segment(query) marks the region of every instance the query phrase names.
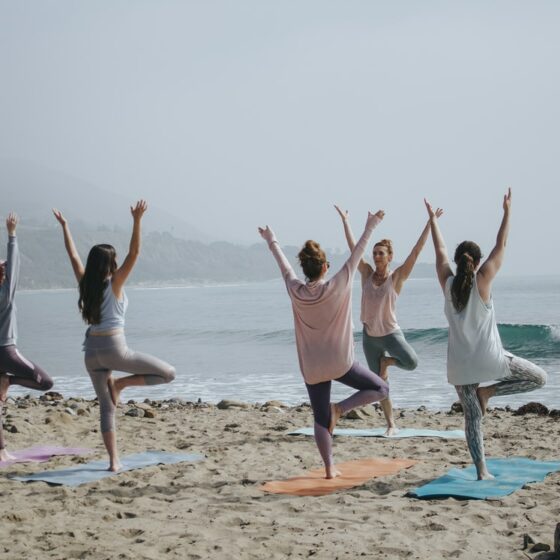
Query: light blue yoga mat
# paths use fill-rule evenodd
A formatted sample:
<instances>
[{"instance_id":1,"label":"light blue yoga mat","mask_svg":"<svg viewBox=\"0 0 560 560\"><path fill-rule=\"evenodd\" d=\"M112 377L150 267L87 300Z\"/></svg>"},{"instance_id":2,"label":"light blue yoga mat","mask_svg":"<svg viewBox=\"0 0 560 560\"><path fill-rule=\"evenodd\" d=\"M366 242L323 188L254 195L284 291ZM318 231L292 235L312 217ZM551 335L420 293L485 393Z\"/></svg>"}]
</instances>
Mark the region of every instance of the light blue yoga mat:
<instances>
[{"instance_id":1,"label":"light blue yoga mat","mask_svg":"<svg viewBox=\"0 0 560 560\"><path fill-rule=\"evenodd\" d=\"M135 469L162 464L174 464L182 462L198 462L204 459L203 455L191 453L177 453L161 451L147 451L127 456L121 458L122 468L119 472L109 472L107 459L90 462L66 469L47 471L37 473L26 476L13 476L12 480L27 481L43 481L50 484L76 486L108 477L117 475L123 472Z\"/></svg>"},{"instance_id":2,"label":"light blue yoga mat","mask_svg":"<svg viewBox=\"0 0 560 560\"><path fill-rule=\"evenodd\" d=\"M433 481L410 492L411 496L419 498L440 498L451 497L477 499L498 498L512 493L526 484L532 482L543 481L547 475L560 470L560 461L538 461L520 457L504 458L486 459L488 471L496 477L491 480L476 481L476 468L472 465L464 469L452 469L445 475Z\"/></svg>"},{"instance_id":3,"label":"light blue yoga mat","mask_svg":"<svg viewBox=\"0 0 560 560\"><path fill-rule=\"evenodd\" d=\"M465 439L465 434L463 430L442 430L420 429L406 428L400 429L396 435L388 436L384 435L386 428L362 429L355 429L335 428L333 436L371 437L384 437L392 439L416 437L434 437L448 439ZM313 436L314 432L313 428L303 428L291 432L287 435L306 435Z\"/></svg>"}]
</instances>

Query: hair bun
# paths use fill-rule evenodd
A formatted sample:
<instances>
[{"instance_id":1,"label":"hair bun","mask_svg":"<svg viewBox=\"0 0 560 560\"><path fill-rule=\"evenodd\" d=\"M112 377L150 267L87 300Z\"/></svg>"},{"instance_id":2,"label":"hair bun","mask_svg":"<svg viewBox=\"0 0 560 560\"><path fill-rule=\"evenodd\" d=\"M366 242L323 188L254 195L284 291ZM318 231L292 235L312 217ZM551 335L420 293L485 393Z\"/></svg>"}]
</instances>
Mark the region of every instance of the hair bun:
<instances>
[{"instance_id":1,"label":"hair bun","mask_svg":"<svg viewBox=\"0 0 560 560\"><path fill-rule=\"evenodd\" d=\"M326 256L318 242L311 240L307 240L298 254L298 258L304 272L304 273L308 279L313 280L320 276L321 270L323 265L326 261Z\"/></svg>"}]
</instances>

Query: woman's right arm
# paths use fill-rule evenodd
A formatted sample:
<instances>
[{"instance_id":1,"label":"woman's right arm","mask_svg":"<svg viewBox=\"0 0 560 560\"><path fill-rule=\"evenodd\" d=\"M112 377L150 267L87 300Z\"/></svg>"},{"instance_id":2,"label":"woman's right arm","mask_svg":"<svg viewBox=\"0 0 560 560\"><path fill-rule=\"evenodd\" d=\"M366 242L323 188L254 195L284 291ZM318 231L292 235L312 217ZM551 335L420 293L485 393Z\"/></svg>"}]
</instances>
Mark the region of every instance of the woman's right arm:
<instances>
[{"instance_id":1,"label":"woman's right arm","mask_svg":"<svg viewBox=\"0 0 560 560\"><path fill-rule=\"evenodd\" d=\"M364 253L373 230L382 220L385 214L384 210L379 210L374 214L368 211L368 216L365 228L360 238L353 248L350 257L346 262L350 268L350 272L353 273L360 263L361 260Z\"/></svg>"},{"instance_id":2,"label":"woman's right arm","mask_svg":"<svg viewBox=\"0 0 560 560\"><path fill-rule=\"evenodd\" d=\"M58 209L53 209L53 214L62 227L64 238L65 247L71 263L73 271L78 282L80 282L84 274L84 266L76 249L67 221Z\"/></svg>"},{"instance_id":3,"label":"woman's right arm","mask_svg":"<svg viewBox=\"0 0 560 560\"><path fill-rule=\"evenodd\" d=\"M131 214L133 218L133 228L128 253L120 267L113 273L111 282L113 291L116 297L120 299L122 289L127 279L135 265L140 253L141 241L141 221L143 216L147 209L147 204L145 200L139 200L134 207L130 207Z\"/></svg>"},{"instance_id":4,"label":"woman's right arm","mask_svg":"<svg viewBox=\"0 0 560 560\"><path fill-rule=\"evenodd\" d=\"M342 220L344 229L345 235L349 249L352 251L356 245L355 239L349 222L349 214L347 210L343 211L336 205L334 206ZM362 275L365 274L369 274L371 268L363 258L360 258L358 265L358 269Z\"/></svg>"},{"instance_id":5,"label":"woman's right arm","mask_svg":"<svg viewBox=\"0 0 560 560\"><path fill-rule=\"evenodd\" d=\"M478 284L481 295L486 302L490 296L490 290L491 284L503 262L510 224L511 196L511 188L509 188L503 199L503 216L497 236L496 243L486 260L480 268L477 277Z\"/></svg>"},{"instance_id":6,"label":"woman's right arm","mask_svg":"<svg viewBox=\"0 0 560 560\"><path fill-rule=\"evenodd\" d=\"M297 279L296 275L288 260L281 249L274 233L267 225L265 228L258 227L258 231L261 236L267 243L279 267L283 277L286 281Z\"/></svg>"},{"instance_id":7,"label":"woman's right arm","mask_svg":"<svg viewBox=\"0 0 560 560\"><path fill-rule=\"evenodd\" d=\"M429 216L430 225L436 258L436 269L439 282L442 290L445 290L445 285L448 278L453 275L449 262L446 246L438 224L438 218L443 212L441 209L433 210L429 202L425 198L424 200Z\"/></svg>"}]
</instances>

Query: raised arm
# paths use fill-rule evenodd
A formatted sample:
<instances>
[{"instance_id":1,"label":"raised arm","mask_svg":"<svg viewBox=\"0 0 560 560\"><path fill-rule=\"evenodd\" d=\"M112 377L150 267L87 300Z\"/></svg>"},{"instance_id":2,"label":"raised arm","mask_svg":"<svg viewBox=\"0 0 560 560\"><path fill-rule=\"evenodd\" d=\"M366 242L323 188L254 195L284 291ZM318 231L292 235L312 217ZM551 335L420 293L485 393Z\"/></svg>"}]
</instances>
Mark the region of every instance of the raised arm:
<instances>
[{"instance_id":1,"label":"raised arm","mask_svg":"<svg viewBox=\"0 0 560 560\"><path fill-rule=\"evenodd\" d=\"M130 207L131 214L133 219L133 225L131 238L128 253L120 267L112 274L112 284L113 292L117 298L120 298L122 289L127 279L135 265L140 253L141 243L141 221L143 216L147 209L147 204L145 200L139 200L134 207Z\"/></svg>"},{"instance_id":2,"label":"raised arm","mask_svg":"<svg viewBox=\"0 0 560 560\"><path fill-rule=\"evenodd\" d=\"M446 246L443 237L439 228L438 219L444 211L440 209L433 210L429 202L425 198L424 201L428 212L430 225L436 258L436 270L439 282L443 290L445 290L445 284L448 278L453 275L453 274L449 261Z\"/></svg>"},{"instance_id":3,"label":"raised arm","mask_svg":"<svg viewBox=\"0 0 560 560\"><path fill-rule=\"evenodd\" d=\"M351 227L349 223L349 214L347 210L343 211L335 204L335 208L342 220L343 225L344 229L345 235L349 249L352 251L356 244L354 236ZM358 269L361 274L369 273L371 268L363 258L360 258L358 265Z\"/></svg>"},{"instance_id":4,"label":"raised arm","mask_svg":"<svg viewBox=\"0 0 560 560\"><path fill-rule=\"evenodd\" d=\"M19 251L17 242L16 233L18 218L16 214L11 212L6 220L6 225L8 236L7 261L5 265L5 272L9 301L13 300L19 279L20 261Z\"/></svg>"},{"instance_id":5,"label":"raised arm","mask_svg":"<svg viewBox=\"0 0 560 560\"><path fill-rule=\"evenodd\" d=\"M379 210L374 214L368 211L368 216L365 228L360 238L353 248L350 257L346 262L349 266L351 275L356 270L362 258L373 230L382 220L385 214L384 210Z\"/></svg>"},{"instance_id":6,"label":"raised arm","mask_svg":"<svg viewBox=\"0 0 560 560\"><path fill-rule=\"evenodd\" d=\"M258 231L261 236L267 243L280 269L284 281L296 279L297 277L291 265L281 249L274 233L267 225L266 228L258 227Z\"/></svg>"},{"instance_id":7,"label":"raised arm","mask_svg":"<svg viewBox=\"0 0 560 560\"><path fill-rule=\"evenodd\" d=\"M477 274L477 280L481 296L486 302L489 298L491 284L503 262L510 224L511 196L511 188L508 188L508 192L504 195L503 202L503 215L497 236L496 243L486 260L480 268Z\"/></svg>"},{"instance_id":8,"label":"raised arm","mask_svg":"<svg viewBox=\"0 0 560 560\"><path fill-rule=\"evenodd\" d=\"M65 247L70 260L73 271L78 282L80 282L84 274L84 267L76 248L68 225L67 221L60 211L53 208L52 210L55 217L62 227L64 239Z\"/></svg>"},{"instance_id":9,"label":"raised arm","mask_svg":"<svg viewBox=\"0 0 560 560\"><path fill-rule=\"evenodd\" d=\"M403 264L396 269L393 274L393 280L395 289L397 293L400 293L403 285L410 275L423 248L427 240L431 228L429 220L425 226L418 240ZM443 212L441 209L437 209L435 213L437 218L439 218Z\"/></svg>"}]
</instances>

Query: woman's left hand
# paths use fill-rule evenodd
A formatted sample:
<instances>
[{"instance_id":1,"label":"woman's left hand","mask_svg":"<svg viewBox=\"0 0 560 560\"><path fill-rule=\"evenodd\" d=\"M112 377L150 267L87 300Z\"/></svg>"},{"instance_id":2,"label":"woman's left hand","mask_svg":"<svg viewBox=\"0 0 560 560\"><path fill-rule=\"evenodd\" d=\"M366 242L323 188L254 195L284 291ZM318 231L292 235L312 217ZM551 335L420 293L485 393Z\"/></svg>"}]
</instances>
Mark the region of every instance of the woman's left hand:
<instances>
[{"instance_id":1,"label":"woman's left hand","mask_svg":"<svg viewBox=\"0 0 560 560\"><path fill-rule=\"evenodd\" d=\"M509 211L511 207L511 188L508 188L508 192L504 195L503 207L504 211Z\"/></svg>"},{"instance_id":2,"label":"woman's left hand","mask_svg":"<svg viewBox=\"0 0 560 560\"><path fill-rule=\"evenodd\" d=\"M334 205L334 207L343 221L345 221L348 219L349 215L349 214L348 210L342 211L338 205Z\"/></svg>"},{"instance_id":3,"label":"woman's left hand","mask_svg":"<svg viewBox=\"0 0 560 560\"><path fill-rule=\"evenodd\" d=\"M276 237L274 233L269 227L269 226L264 227L266 228L258 227L258 231L261 236L269 245L273 242L276 241Z\"/></svg>"},{"instance_id":4,"label":"woman's left hand","mask_svg":"<svg viewBox=\"0 0 560 560\"><path fill-rule=\"evenodd\" d=\"M424 202L429 215L430 219L435 218L439 218L443 213L443 209L439 208L438 208L434 211L430 203L424 198Z\"/></svg>"},{"instance_id":5,"label":"woman's left hand","mask_svg":"<svg viewBox=\"0 0 560 560\"><path fill-rule=\"evenodd\" d=\"M8 216L6 220L6 226L8 231L8 235L13 236L15 235L17 225L18 221L18 217L15 213L11 212Z\"/></svg>"},{"instance_id":6,"label":"woman's left hand","mask_svg":"<svg viewBox=\"0 0 560 560\"><path fill-rule=\"evenodd\" d=\"M134 220L140 220L147 209L147 203L145 200L141 199L136 203L135 207L130 206L130 210Z\"/></svg>"}]
</instances>

